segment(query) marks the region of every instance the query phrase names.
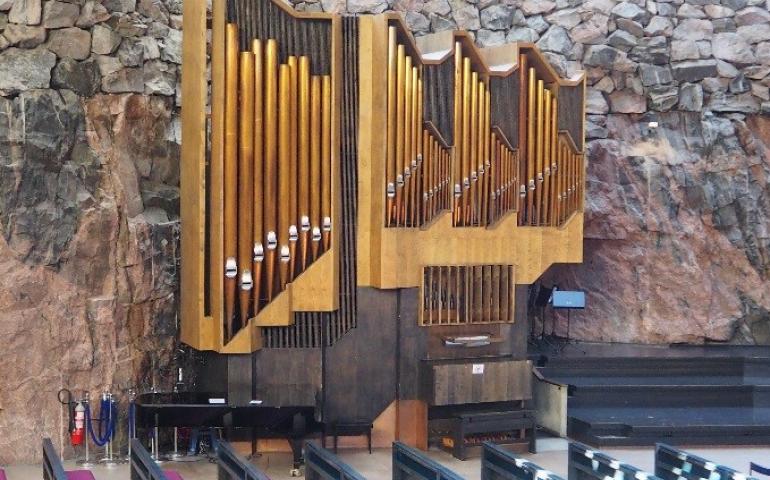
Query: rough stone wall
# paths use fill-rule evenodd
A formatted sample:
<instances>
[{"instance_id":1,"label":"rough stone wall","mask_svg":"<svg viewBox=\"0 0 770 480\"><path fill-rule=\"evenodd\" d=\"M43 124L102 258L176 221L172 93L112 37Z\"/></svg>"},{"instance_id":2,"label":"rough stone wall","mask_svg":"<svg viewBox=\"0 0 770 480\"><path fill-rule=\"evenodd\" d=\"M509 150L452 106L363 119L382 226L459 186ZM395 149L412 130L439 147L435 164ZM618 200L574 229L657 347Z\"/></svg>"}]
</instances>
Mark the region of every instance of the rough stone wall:
<instances>
[{"instance_id":1,"label":"rough stone wall","mask_svg":"<svg viewBox=\"0 0 770 480\"><path fill-rule=\"evenodd\" d=\"M131 386L161 385L169 377L176 341L178 262L179 101L178 74L181 57L181 3L173 0L0 0L0 352L0 464L39 459L41 437L50 435L61 449L62 411L56 392L68 386L78 397L83 389L97 394L106 387L119 392Z\"/></svg>"},{"instance_id":2,"label":"rough stone wall","mask_svg":"<svg viewBox=\"0 0 770 480\"><path fill-rule=\"evenodd\" d=\"M175 358L178 274L178 183L181 32L181 0L0 0L0 349L0 464L36 459L41 435L57 438L62 426L56 391L65 386L97 392L110 384L116 389L166 383ZM588 290L589 310L573 316L573 336L587 339L662 343L676 341L701 342L711 340L750 343L770 341L770 119L770 29L768 3L756 0L632 0L477 0L323 0L296 2L298 9L363 13L401 10L417 35L452 28L470 29L482 46L517 40L536 41L563 75L585 68L588 75L588 177L585 264L552 268L543 283Z\"/></svg>"},{"instance_id":3,"label":"rough stone wall","mask_svg":"<svg viewBox=\"0 0 770 480\"><path fill-rule=\"evenodd\" d=\"M514 41L535 42L562 76L585 70L588 78L587 100L588 174L584 265L554 267L543 277L542 284L586 290L588 309L572 315L571 336L588 340L655 343L698 342L770 343L770 45L770 2L759 0L306 0L296 3L297 9L375 13L391 10L404 12L407 22L417 35L454 28L471 30L482 47ZM566 318L558 317L556 333L566 334ZM658 128L649 128L649 122L658 122Z\"/></svg>"}]
</instances>

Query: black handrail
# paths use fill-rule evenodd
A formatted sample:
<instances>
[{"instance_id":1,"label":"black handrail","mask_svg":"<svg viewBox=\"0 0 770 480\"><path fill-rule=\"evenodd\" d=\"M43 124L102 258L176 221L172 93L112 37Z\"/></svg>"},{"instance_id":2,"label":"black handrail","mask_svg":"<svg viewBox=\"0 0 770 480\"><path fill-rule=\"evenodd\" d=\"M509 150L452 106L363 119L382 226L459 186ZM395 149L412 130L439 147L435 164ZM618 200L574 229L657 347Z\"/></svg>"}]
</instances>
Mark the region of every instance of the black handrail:
<instances>
[{"instance_id":1,"label":"black handrail","mask_svg":"<svg viewBox=\"0 0 770 480\"><path fill-rule=\"evenodd\" d=\"M366 480L366 478L345 463L336 455L312 442L305 442L305 474L306 480Z\"/></svg>"},{"instance_id":2,"label":"black handrail","mask_svg":"<svg viewBox=\"0 0 770 480\"><path fill-rule=\"evenodd\" d=\"M497 445L484 441L483 446L481 465L481 480L563 480L562 478L551 472L544 469L533 463L518 457Z\"/></svg>"},{"instance_id":3,"label":"black handrail","mask_svg":"<svg viewBox=\"0 0 770 480\"><path fill-rule=\"evenodd\" d=\"M131 439L131 455L129 460L130 464L130 480L168 480L164 472L152 458L149 453L138 439Z\"/></svg>"},{"instance_id":4,"label":"black handrail","mask_svg":"<svg viewBox=\"0 0 770 480\"><path fill-rule=\"evenodd\" d=\"M661 443L657 443L655 453L655 474L664 480L677 480L681 479L694 480L717 478L721 480L754 480L753 478L728 467L714 463L700 457Z\"/></svg>"},{"instance_id":5,"label":"black handrail","mask_svg":"<svg viewBox=\"0 0 770 480\"><path fill-rule=\"evenodd\" d=\"M392 452L392 476L393 480L405 480L409 479L432 480L464 480L459 475L429 458L420 452L399 442L394 442Z\"/></svg>"},{"instance_id":6,"label":"black handrail","mask_svg":"<svg viewBox=\"0 0 770 480\"><path fill-rule=\"evenodd\" d=\"M232 447L228 442L219 440L216 452L216 458L218 466L218 480L271 480L268 476L247 460L240 455L236 453Z\"/></svg>"},{"instance_id":7,"label":"black handrail","mask_svg":"<svg viewBox=\"0 0 770 480\"><path fill-rule=\"evenodd\" d=\"M67 476L59 457L54 447L50 438L44 438L42 443L43 451L43 476L44 480L67 480Z\"/></svg>"},{"instance_id":8,"label":"black handrail","mask_svg":"<svg viewBox=\"0 0 770 480\"><path fill-rule=\"evenodd\" d=\"M603 453L576 442L572 442L569 446L568 461L568 480L604 480L607 478L620 478L640 480L660 480L658 477L627 464L622 463Z\"/></svg>"}]
</instances>

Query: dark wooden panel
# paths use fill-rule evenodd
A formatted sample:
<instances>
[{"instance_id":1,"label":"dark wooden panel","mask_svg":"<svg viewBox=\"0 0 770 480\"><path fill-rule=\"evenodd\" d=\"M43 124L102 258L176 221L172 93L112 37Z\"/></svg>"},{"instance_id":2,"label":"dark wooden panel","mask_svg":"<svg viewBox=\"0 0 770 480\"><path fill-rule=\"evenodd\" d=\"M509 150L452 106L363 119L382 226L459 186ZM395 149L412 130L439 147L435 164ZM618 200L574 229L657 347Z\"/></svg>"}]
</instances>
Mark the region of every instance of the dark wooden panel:
<instances>
[{"instance_id":1,"label":"dark wooden panel","mask_svg":"<svg viewBox=\"0 0 770 480\"><path fill-rule=\"evenodd\" d=\"M248 405L252 398L252 354L234 355L227 355L227 372L228 384L227 395L228 403L238 405Z\"/></svg>"},{"instance_id":2,"label":"dark wooden panel","mask_svg":"<svg viewBox=\"0 0 770 480\"><path fill-rule=\"evenodd\" d=\"M500 77L494 76L490 77L491 111L491 120L492 126L497 126L502 131L512 148L516 149L519 145L518 132L519 105L520 95L519 96L520 81L518 72L515 72L506 77Z\"/></svg>"},{"instance_id":3,"label":"dark wooden panel","mask_svg":"<svg viewBox=\"0 0 770 480\"><path fill-rule=\"evenodd\" d=\"M420 375L420 365L421 359L425 358L427 345L428 328L418 326L418 310L420 303L418 288L400 290L399 347L399 399L419 399Z\"/></svg>"},{"instance_id":4,"label":"dark wooden panel","mask_svg":"<svg viewBox=\"0 0 770 480\"><path fill-rule=\"evenodd\" d=\"M450 145L454 144L453 136L454 104L454 59L452 58L438 65L432 64L423 66L423 96L424 120L432 122L446 142Z\"/></svg>"},{"instance_id":5,"label":"dark wooden panel","mask_svg":"<svg viewBox=\"0 0 770 480\"><path fill-rule=\"evenodd\" d=\"M310 57L312 74L317 75L328 75L331 70L331 20L296 19L271 0L228 0L228 21L237 23L239 27L241 50L250 50L252 39L276 39L278 44L280 62L285 62L289 55L306 55Z\"/></svg>"},{"instance_id":6,"label":"dark wooden panel","mask_svg":"<svg viewBox=\"0 0 770 480\"><path fill-rule=\"evenodd\" d=\"M568 131L579 150L583 150L583 124L585 116L584 111L584 97L583 92L584 86L582 83L575 86L561 86L559 90L558 103L558 129Z\"/></svg>"},{"instance_id":7,"label":"dark wooden panel","mask_svg":"<svg viewBox=\"0 0 770 480\"><path fill-rule=\"evenodd\" d=\"M430 405L450 405L474 403L526 400L531 398L531 362L524 360L478 360L459 362L424 362L423 367L423 382L424 400ZM474 365L483 369L482 373L474 373Z\"/></svg>"},{"instance_id":8,"label":"dark wooden panel","mask_svg":"<svg viewBox=\"0 0 770 480\"><path fill-rule=\"evenodd\" d=\"M264 349L254 354L254 384L255 398L263 401L265 406L316 406L320 400L321 376L321 349Z\"/></svg>"},{"instance_id":9,"label":"dark wooden panel","mask_svg":"<svg viewBox=\"0 0 770 480\"><path fill-rule=\"evenodd\" d=\"M325 390L324 421L330 423L337 421L373 421L396 397L396 355L397 291L381 290L370 288L360 288L358 292L358 311L357 326L339 339L333 346L326 347L324 366L324 386Z\"/></svg>"}]
</instances>

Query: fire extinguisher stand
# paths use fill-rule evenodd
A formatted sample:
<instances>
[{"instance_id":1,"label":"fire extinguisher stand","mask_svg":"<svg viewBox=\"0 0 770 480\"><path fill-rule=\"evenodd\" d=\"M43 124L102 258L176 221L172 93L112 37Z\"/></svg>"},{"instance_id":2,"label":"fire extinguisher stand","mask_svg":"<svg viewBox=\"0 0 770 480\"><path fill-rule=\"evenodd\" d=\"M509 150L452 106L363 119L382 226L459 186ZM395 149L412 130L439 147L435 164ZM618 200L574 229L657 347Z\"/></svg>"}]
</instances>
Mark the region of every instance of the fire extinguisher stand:
<instances>
[{"instance_id":1,"label":"fire extinguisher stand","mask_svg":"<svg viewBox=\"0 0 770 480\"><path fill-rule=\"evenodd\" d=\"M92 462L90 458L89 445L89 436L87 430L87 422L90 420L86 418L83 420L86 422L84 439L85 447L85 457L82 459L77 461L77 464L83 467L88 468L94 467L96 464ZM88 407L90 398L90 395L88 391L84 392L84 397L80 402L86 407ZM86 408L87 413L88 412L88 408Z\"/></svg>"}]
</instances>

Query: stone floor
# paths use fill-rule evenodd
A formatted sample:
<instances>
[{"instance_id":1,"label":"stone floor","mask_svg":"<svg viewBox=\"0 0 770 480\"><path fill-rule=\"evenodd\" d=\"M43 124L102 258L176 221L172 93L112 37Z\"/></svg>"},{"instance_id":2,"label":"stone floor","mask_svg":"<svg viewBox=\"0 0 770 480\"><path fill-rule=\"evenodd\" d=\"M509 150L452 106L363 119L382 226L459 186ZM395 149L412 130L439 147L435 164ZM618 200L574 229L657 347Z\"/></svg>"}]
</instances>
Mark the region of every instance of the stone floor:
<instances>
[{"instance_id":1,"label":"stone floor","mask_svg":"<svg viewBox=\"0 0 770 480\"><path fill-rule=\"evenodd\" d=\"M684 448L689 452L694 453L714 462L728 466L747 473L750 460L770 465L770 447L725 447ZM377 449L371 455L362 450L341 450L340 456L368 479L375 480L391 479L391 461L389 449ZM538 439L539 453L532 455L522 455L531 461L566 478L567 472L567 442L562 439L549 439ZM187 480L216 480L216 465L204 459L196 462L169 462L162 465L164 469L175 469ZM652 448L633 447L602 450L621 461L652 472L654 461ZM292 457L288 454L266 454L255 459L255 463L274 480L290 480L289 471ZM468 480L476 480L480 477L478 460L460 461L441 451L431 450L429 456L450 468ZM41 478L41 466L4 466L9 480L37 480ZM96 467L93 469L97 480L129 480L128 466L123 465L115 468ZM74 464L66 464L67 469L77 468Z\"/></svg>"}]
</instances>

